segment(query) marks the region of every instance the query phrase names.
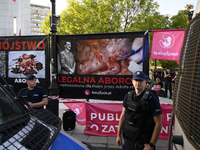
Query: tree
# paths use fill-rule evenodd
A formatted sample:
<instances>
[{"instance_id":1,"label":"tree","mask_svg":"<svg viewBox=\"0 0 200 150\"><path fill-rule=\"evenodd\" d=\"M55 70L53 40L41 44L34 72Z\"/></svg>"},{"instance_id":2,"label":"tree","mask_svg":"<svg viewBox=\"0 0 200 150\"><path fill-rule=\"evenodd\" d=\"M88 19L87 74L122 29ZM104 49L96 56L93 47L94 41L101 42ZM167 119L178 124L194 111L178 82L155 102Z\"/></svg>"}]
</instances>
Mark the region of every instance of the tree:
<instances>
[{"instance_id":1,"label":"tree","mask_svg":"<svg viewBox=\"0 0 200 150\"><path fill-rule=\"evenodd\" d=\"M193 5L189 4L188 4L184 7L187 9L181 10L179 11L177 15L172 16L170 19L171 23L169 25L171 30L172 29L183 29L187 28L187 26L190 20L190 15L187 14L191 14L194 12L191 10L193 7ZM175 68L173 67L178 67L178 63L177 65L176 61L170 61L162 60L158 60L158 64L159 64L164 68L166 69L168 67Z\"/></svg>"},{"instance_id":2,"label":"tree","mask_svg":"<svg viewBox=\"0 0 200 150\"><path fill-rule=\"evenodd\" d=\"M50 11L47 17L47 18L44 19L42 23L40 28L42 33L44 33L46 35L50 34L50 16L51 14Z\"/></svg>"},{"instance_id":3,"label":"tree","mask_svg":"<svg viewBox=\"0 0 200 150\"><path fill-rule=\"evenodd\" d=\"M138 15L150 12L150 9L158 7L157 3L152 0L67 0L67 7L60 15L61 19L61 24L58 30L57 34L71 34L86 33L90 33L121 32L130 31L130 27L133 26L133 22L137 19ZM49 24L49 20L48 18L43 21L41 28L43 33L49 34L50 29Z\"/></svg>"},{"instance_id":4,"label":"tree","mask_svg":"<svg viewBox=\"0 0 200 150\"><path fill-rule=\"evenodd\" d=\"M164 29L165 27L169 29L182 29L186 28L189 22L189 16L191 16L187 14L192 14L193 11L191 10L193 7L193 5L189 4L188 4L184 7L187 9L183 10L180 10L177 15L175 15L170 18L169 17L167 21L166 22L166 26L163 28L157 28L160 29ZM166 69L168 67L175 68L173 67L178 67L178 64L174 61L161 60L157 60L158 65L159 65ZM154 27L155 27L159 24L155 23ZM167 19L167 16L164 16L165 19ZM153 60L152 62L151 60L151 66L152 64Z\"/></svg>"},{"instance_id":5,"label":"tree","mask_svg":"<svg viewBox=\"0 0 200 150\"><path fill-rule=\"evenodd\" d=\"M147 12L144 12L138 15L136 19L132 22L131 27L130 26L129 31L134 31L143 30L141 31L148 30L156 30L169 29L170 27L170 19L168 15L161 15L160 12L156 11L156 9L152 8Z\"/></svg>"},{"instance_id":6,"label":"tree","mask_svg":"<svg viewBox=\"0 0 200 150\"><path fill-rule=\"evenodd\" d=\"M157 10L159 6L157 3L152 0L67 0L66 4L68 8L64 9L60 15L61 26L57 28L57 34L68 34L91 33L107 33L114 32L137 31L153 30L174 29L181 29L186 28L189 21L188 14L192 13L191 9L194 7L190 4L185 6L186 10L180 10L177 15L172 16L171 18L167 15L161 15ZM42 24L41 31L46 34L50 34L49 17L47 17ZM158 60L158 64L165 68L167 64L171 67L176 67L178 64L174 62L162 60ZM151 46L152 33L150 33L150 50Z\"/></svg>"}]
</instances>

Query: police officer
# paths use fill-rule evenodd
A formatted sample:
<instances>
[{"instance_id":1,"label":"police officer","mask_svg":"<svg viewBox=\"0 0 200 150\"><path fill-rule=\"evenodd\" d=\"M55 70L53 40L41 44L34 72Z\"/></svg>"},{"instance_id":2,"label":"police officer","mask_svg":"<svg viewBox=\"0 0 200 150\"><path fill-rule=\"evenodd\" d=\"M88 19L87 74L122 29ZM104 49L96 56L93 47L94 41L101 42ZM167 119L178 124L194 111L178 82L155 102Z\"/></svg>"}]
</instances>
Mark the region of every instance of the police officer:
<instances>
[{"instance_id":1,"label":"police officer","mask_svg":"<svg viewBox=\"0 0 200 150\"><path fill-rule=\"evenodd\" d=\"M138 71L133 74L132 83L135 88L136 89L132 91L125 95L123 103L123 109L120 117L117 136L116 142L118 146L122 146L122 141L121 134L123 134L124 140L123 149L126 150L153 150L155 149L155 145L159 137L162 126L162 115L161 117L162 112L159 101L158 97L155 91L149 90L151 92L147 92L145 89L146 80L146 76L143 72L139 71ZM143 108L142 106L143 103Z\"/></svg>"},{"instance_id":2,"label":"police officer","mask_svg":"<svg viewBox=\"0 0 200 150\"><path fill-rule=\"evenodd\" d=\"M36 77L32 74L28 74L26 77L26 82L28 86L28 87L21 89L17 95L19 96L20 95L26 99L29 105L33 108L38 109L42 109L45 107L42 107L48 104L48 97L46 92L42 87L36 86Z\"/></svg>"},{"instance_id":3,"label":"police officer","mask_svg":"<svg viewBox=\"0 0 200 150\"><path fill-rule=\"evenodd\" d=\"M167 69L167 71L164 77L165 77L165 97L167 97L168 87L169 89L170 95L170 99L172 99L172 83L171 85L172 79L172 74L169 66Z\"/></svg>"},{"instance_id":4,"label":"police officer","mask_svg":"<svg viewBox=\"0 0 200 150\"><path fill-rule=\"evenodd\" d=\"M172 79L172 82L174 82L174 84L178 75L178 69L175 69L175 73Z\"/></svg>"}]
</instances>

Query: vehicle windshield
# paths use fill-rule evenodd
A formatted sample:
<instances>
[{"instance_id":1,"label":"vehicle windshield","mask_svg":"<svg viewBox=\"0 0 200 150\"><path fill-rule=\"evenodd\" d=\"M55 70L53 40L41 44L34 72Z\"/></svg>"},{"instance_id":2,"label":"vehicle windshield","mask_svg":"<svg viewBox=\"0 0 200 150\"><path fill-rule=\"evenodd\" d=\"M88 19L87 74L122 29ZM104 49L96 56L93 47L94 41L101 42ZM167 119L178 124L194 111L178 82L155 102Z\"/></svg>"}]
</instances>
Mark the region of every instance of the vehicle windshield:
<instances>
[{"instance_id":1,"label":"vehicle windshield","mask_svg":"<svg viewBox=\"0 0 200 150\"><path fill-rule=\"evenodd\" d=\"M10 95L0 86L0 124L2 124L2 123L7 121L20 115L23 114L23 110L20 107Z\"/></svg>"}]
</instances>

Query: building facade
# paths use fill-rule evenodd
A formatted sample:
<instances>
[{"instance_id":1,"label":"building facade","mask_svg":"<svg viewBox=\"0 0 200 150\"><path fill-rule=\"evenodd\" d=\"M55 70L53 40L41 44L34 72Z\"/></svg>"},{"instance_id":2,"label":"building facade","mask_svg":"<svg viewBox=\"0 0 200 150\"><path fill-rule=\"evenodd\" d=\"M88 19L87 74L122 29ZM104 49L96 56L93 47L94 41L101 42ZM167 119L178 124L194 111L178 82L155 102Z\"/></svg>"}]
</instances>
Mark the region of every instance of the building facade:
<instances>
[{"instance_id":1,"label":"building facade","mask_svg":"<svg viewBox=\"0 0 200 150\"><path fill-rule=\"evenodd\" d=\"M16 34L17 35L21 34L22 35L37 35L42 34L39 27L40 27L43 20L43 19L47 17L49 10L50 12L50 7L33 4L31 4L30 0L0 0L0 36L12 36Z\"/></svg>"},{"instance_id":2,"label":"building facade","mask_svg":"<svg viewBox=\"0 0 200 150\"><path fill-rule=\"evenodd\" d=\"M41 26L42 21L43 23L43 19L45 19L48 15L49 10L50 12L50 7L46 6L39 5L35 4L30 4L30 9L31 25L31 35L43 35L43 32L42 34L40 28Z\"/></svg>"}]
</instances>

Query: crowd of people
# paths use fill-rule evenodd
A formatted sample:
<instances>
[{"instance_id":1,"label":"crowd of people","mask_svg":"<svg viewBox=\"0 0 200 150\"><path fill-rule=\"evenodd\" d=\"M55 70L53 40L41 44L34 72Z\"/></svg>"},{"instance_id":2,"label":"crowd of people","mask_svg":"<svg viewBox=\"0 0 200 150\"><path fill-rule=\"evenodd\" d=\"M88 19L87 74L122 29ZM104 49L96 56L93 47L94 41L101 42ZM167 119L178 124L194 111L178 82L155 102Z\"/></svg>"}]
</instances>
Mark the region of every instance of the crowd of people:
<instances>
[{"instance_id":1,"label":"crowd of people","mask_svg":"<svg viewBox=\"0 0 200 150\"><path fill-rule=\"evenodd\" d=\"M164 97L168 97L168 89L169 91L169 98L172 99L172 87L174 87L175 83L178 74L178 70L177 68L171 69L169 66L166 70L166 72L164 69L160 69L150 70L149 72L149 76L147 84L149 86L146 88L149 88L156 91L158 95Z\"/></svg>"}]
</instances>

